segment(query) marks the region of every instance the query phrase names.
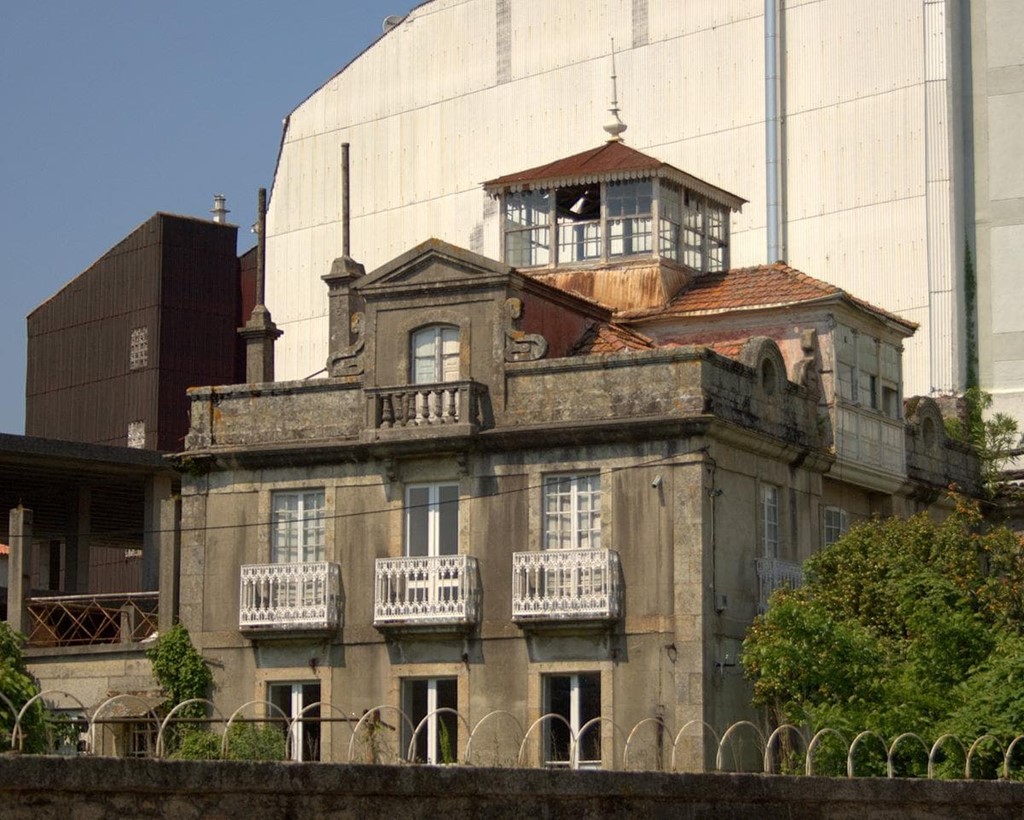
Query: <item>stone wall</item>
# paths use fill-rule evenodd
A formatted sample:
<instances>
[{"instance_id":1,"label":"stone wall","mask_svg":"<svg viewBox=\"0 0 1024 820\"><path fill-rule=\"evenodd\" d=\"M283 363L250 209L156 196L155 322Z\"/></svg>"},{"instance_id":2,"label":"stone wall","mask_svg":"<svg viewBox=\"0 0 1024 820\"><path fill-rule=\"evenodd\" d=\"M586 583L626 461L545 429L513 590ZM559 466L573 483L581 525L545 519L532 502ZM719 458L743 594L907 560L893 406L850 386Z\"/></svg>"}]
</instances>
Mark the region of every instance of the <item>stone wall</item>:
<instances>
[{"instance_id":1,"label":"stone wall","mask_svg":"<svg viewBox=\"0 0 1024 820\"><path fill-rule=\"evenodd\" d=\"M192 818L371 817L401 818L446 816L500 818L697 818L826 818L837 820L879 816L935 820L960 817L1017 818L1024 803L1024 783L772 777L757 775L695 775L612 772L365 766L264 763L203 763L103 758L7 757L0 757L0 812L8 820L123 817L188 819Z\"/></svg>"}]
</instances>

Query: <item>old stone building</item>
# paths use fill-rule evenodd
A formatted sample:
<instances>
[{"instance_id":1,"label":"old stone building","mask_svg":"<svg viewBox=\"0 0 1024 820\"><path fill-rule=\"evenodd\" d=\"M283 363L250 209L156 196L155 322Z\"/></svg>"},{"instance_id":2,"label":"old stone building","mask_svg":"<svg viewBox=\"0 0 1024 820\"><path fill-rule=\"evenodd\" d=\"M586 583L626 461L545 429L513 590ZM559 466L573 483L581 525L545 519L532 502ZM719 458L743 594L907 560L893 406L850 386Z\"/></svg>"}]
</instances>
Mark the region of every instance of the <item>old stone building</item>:
<instances>
[{"instance_id":1,"label":"old stone building","mask_svg":"<svg viewBox=\"0 0 1024 820\"><path fill-rule=\"evenodd\" d=\"M500 709L524 731L545 713L559 714L530 733L525 754L555 765L569 762L571 736L584 730L575 753L579 766L621 763L625 733L645 719L660 720L663 749L692 720L718 729L752 714L737 658L744 632L775 586L800 581L800 561L866 515L911 513L939 502L951 480L971 490L972 459L944 436L941 416L931 399L918 400L905 418L900 354L915 325L782 264L729 270L729 216L744 200L613 140L597 149L485 184L501 212L503 260L495 261L437 240L426 241L369 274L345 254L324 274L330 321L328 378L193 389L191 430L183 456L180 590L180 617L216 673L215 703L225 716L249 701L269 701L286 714L312 718L295 724L293 756L346 760L354 721L385 706L400 717L374 720L403 751L416 735L415 757L436 762L466 755L470 727ZM697 729L675 765L701 767L715 745Z\"/></svg>"}]
</instances>

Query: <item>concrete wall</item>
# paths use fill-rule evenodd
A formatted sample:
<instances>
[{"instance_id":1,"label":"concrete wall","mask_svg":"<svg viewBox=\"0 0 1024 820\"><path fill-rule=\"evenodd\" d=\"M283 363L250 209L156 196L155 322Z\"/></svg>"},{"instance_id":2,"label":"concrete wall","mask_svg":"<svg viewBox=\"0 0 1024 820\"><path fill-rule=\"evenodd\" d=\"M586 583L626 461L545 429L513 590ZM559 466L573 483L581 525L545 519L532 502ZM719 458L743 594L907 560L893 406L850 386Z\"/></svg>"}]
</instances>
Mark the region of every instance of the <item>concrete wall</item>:
<instances>
[{"instance_id":1,"label":"concrete wall","mask_svg":"<svg viewBox=\"0 0 1024 820\"><path fill-rule=\"evenodd\" d=\"M859 820L864 817L898 817L917 820L980 816L995 820L1017 818L1024 803L1024 783L771 777L755 775L693 775L417 767L296 765L267 763L202 763L77 758L7 757L0 759L0 804L8 820L120 817L172 818L243 817L253 820L287 817L349 818L365 817L568 818L739 818L757 820L800 817Z\"/></svg>"}]
</instances>

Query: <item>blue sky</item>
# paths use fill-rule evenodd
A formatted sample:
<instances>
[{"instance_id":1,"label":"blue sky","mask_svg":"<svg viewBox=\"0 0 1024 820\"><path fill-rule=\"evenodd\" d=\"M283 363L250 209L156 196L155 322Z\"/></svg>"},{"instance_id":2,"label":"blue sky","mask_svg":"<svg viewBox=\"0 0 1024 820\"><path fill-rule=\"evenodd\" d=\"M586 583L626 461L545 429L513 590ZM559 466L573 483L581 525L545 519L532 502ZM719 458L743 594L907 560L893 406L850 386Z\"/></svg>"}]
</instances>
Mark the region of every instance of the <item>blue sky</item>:
<instances>
[{"instance_id":1,"label":"blue sky","mask_svg":"<svg viewBox=\"0 0 1024 820\"><path fill-rule=\"evenodd\" d=\"M25 316L156 211L208 217L214 192L227 194L231 221L247 227L255 220L256 189L271 185L284 116L380 35L384 16L407 13L423 0L298 0L293 3L226 0L39 0L5 4L0 19L0 261L0 432L24 432ZM240 230L240 251L253 244L250 233Z\"/></svg>"}]
</instances>

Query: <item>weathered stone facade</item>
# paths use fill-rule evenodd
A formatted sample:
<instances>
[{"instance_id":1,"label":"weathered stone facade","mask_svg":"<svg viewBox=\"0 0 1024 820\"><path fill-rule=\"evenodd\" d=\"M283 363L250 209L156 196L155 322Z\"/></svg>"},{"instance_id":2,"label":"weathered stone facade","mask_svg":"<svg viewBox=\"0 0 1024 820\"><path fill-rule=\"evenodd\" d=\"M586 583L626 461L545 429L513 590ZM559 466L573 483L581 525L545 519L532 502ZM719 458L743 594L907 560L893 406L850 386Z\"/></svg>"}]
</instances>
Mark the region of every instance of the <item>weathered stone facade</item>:
<instances>
[{"instance_id":1,"label":"weathered stone facade","mask_svg":"<svg viewBox=\"0 0 1024 820\"><path fill-rule=\"evenodd\" d=\"M332 284L332 298L352 331L335 377L309 381L196 389L182 490L181 619L216 672L215 702L225 714L281 685L316 684L321 700L352 721L383 704L403 708L415 681L453 681L454 705L470 727L494 710L507 710L525 727L552 709L551 680L588 680L598 698L601 761L622 756L620 729L657 717L674 733L691 720L719 728L752 715L737 659L743 635L782 570L797 565L824 542L826 506L854 520L877 512L907 514L936 502L951 479L970 485L973 466L932 421L932 406L918 405L910 423L837 400L836 328L852 328L896 350L909 329L840 294L828 303L761 310L755 315L697 320L667 316L633 319L628 333L608 308L466 251L431 240L365 277ZM316 560L338 567L337 611L313 627L299 620L263 626L248 619L266 597L240 581L249 567L271 567L284 542L276 505L285 493L323 494ZM577 504L577 476L591 482L590 542L602 551L586 578L616 576L596 612L578 609L584 574L575 575L563 609L524 615L523 565L560 552L542 549L553 530L551 481L563 478ZM388 607L390 562L412 556L413 488L456 487L455 553L471 559L396 621ZM431 327L450 328L452 378L418 381L416 334ZM899 432L893 462L881 448L851 451L844 411ZM325 722L319 736L321 759L345 760L348 734ZM580 351L578 341L611 328L627 340L617 352ZM710 752L699 740L676 765L699 770ZM561 572L549 563L532 580L541 586ZM460 727L454 741L461 760L468 735ZM471 593L450 591L471 575ZM720 342L698 345L702 330Z\"/></svg>"}]
</instances>

